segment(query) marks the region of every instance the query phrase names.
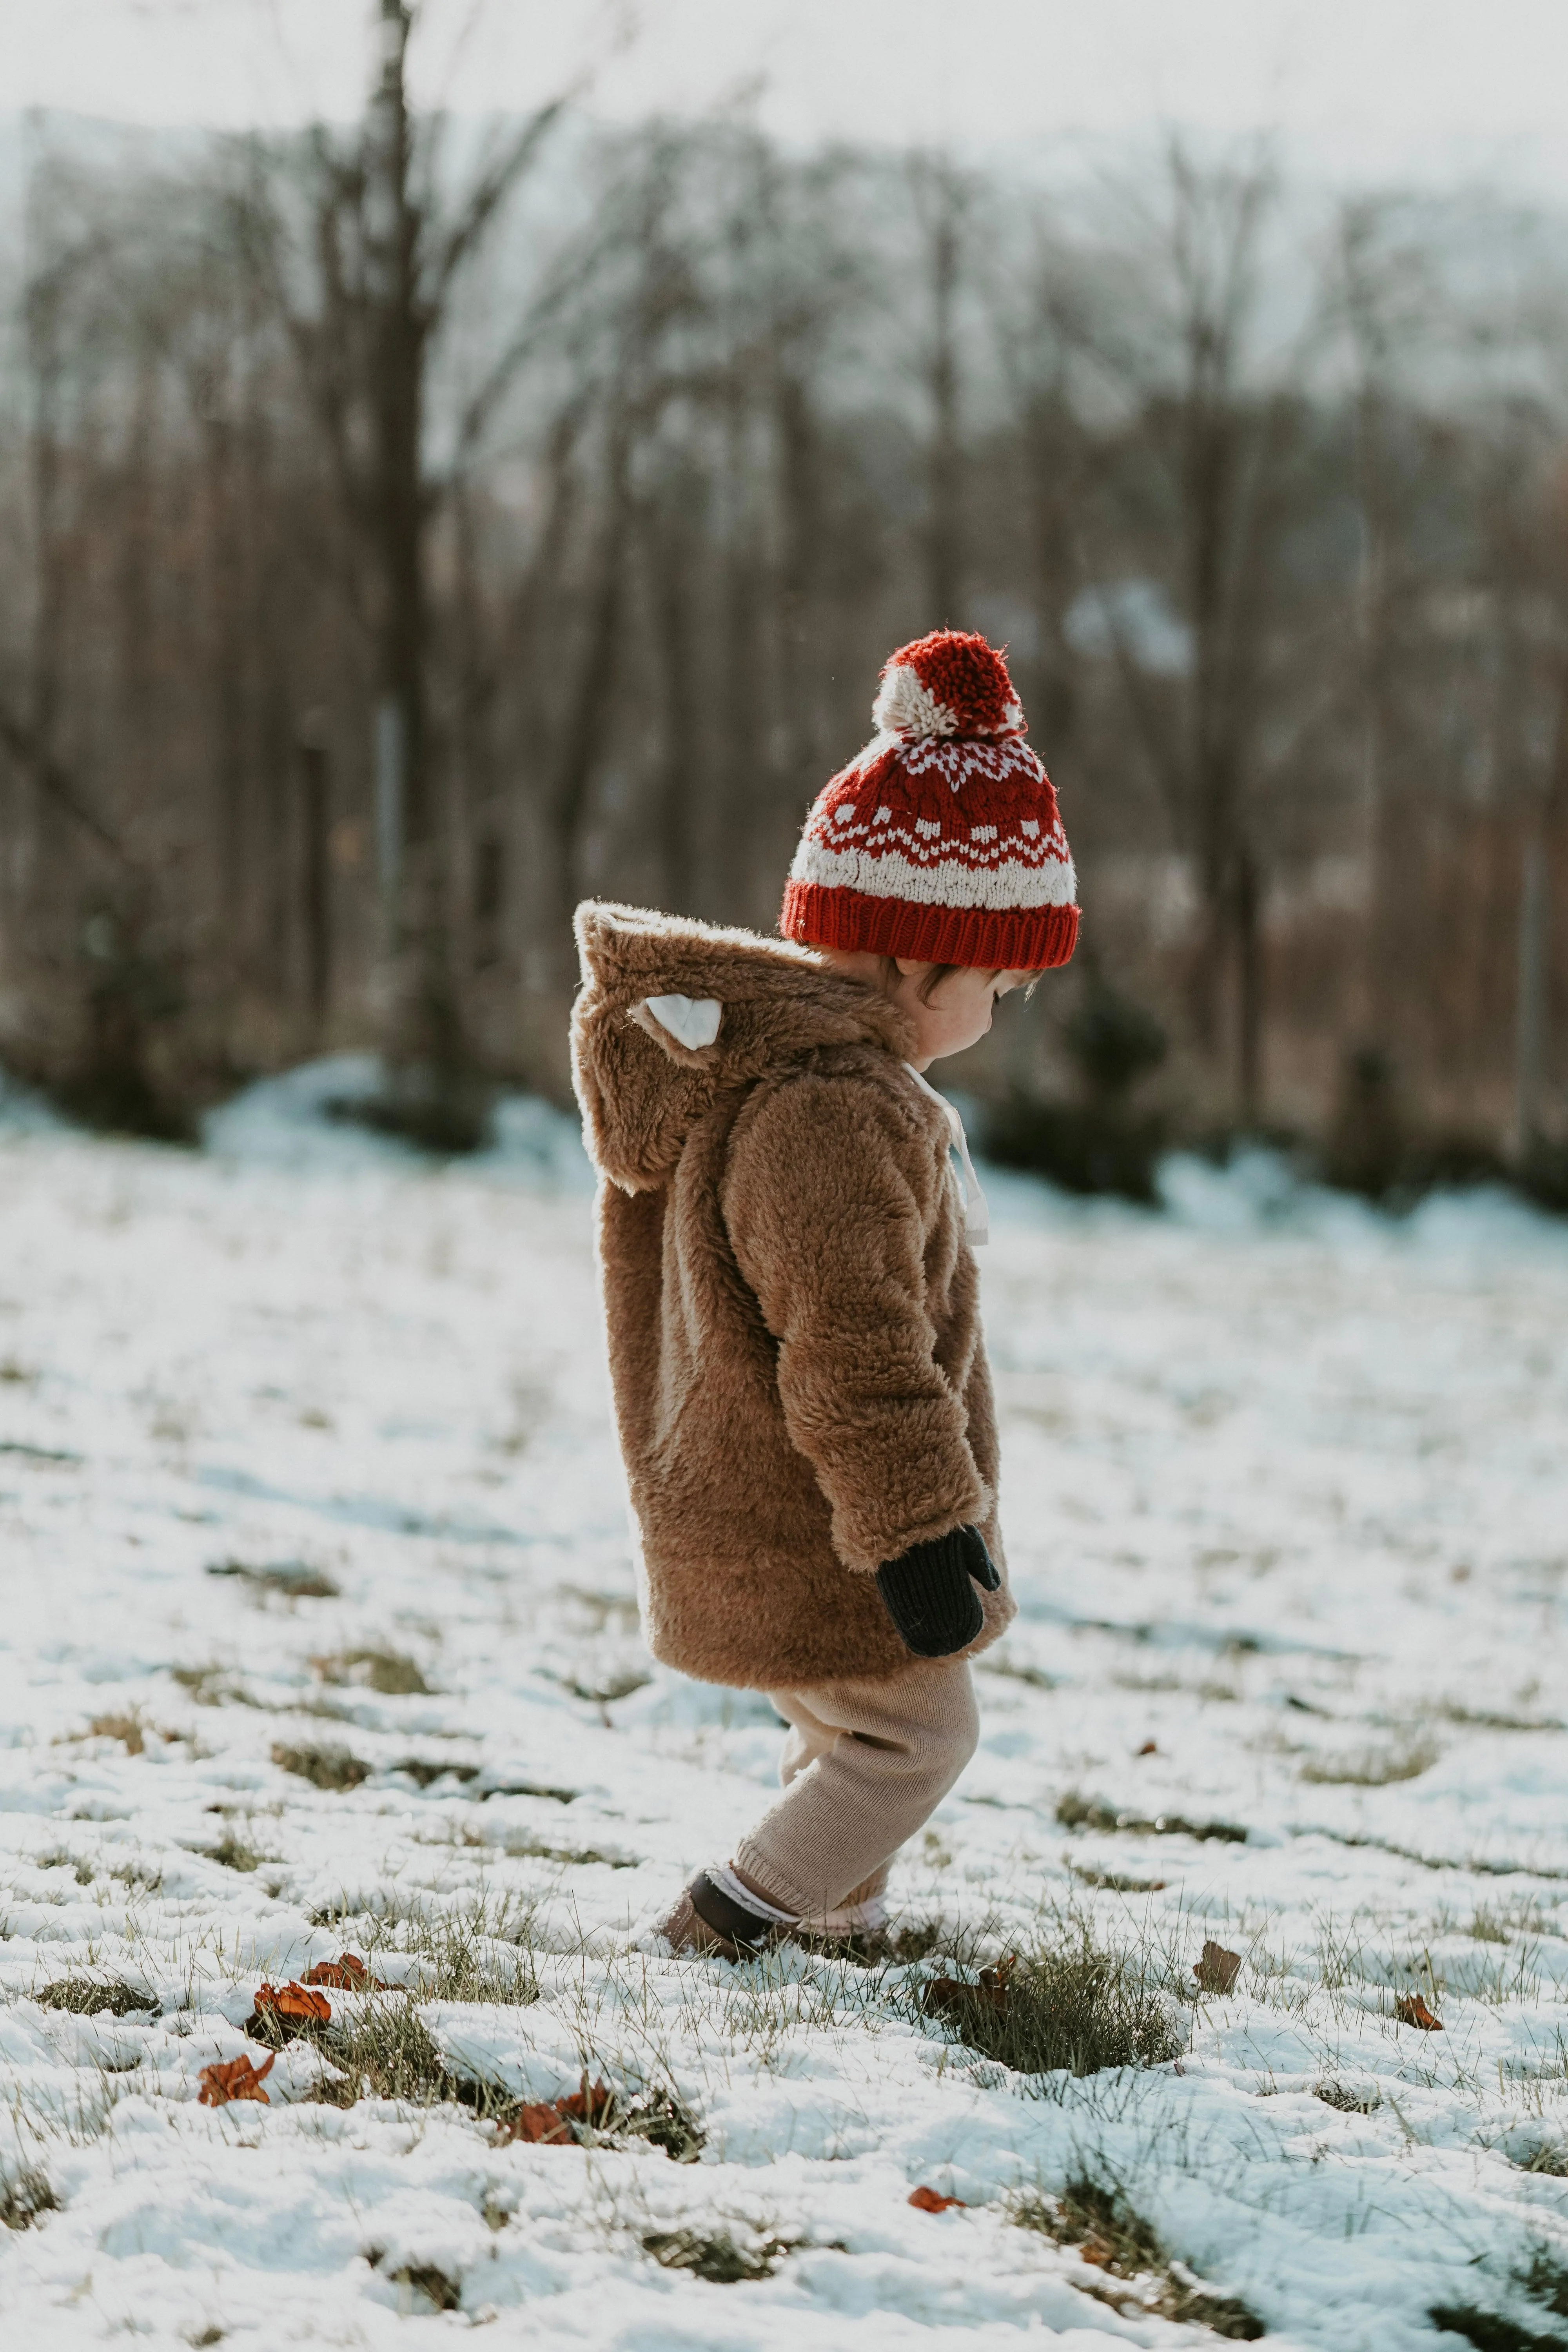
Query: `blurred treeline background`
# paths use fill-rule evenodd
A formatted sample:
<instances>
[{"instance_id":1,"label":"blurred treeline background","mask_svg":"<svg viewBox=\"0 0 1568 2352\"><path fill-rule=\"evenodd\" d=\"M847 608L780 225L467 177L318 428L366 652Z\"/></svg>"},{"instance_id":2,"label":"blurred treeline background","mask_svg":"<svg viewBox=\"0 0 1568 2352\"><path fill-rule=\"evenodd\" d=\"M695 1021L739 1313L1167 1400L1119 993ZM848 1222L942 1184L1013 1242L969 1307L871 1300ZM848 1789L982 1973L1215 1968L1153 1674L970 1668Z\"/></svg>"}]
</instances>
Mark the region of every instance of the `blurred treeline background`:
<instances>
[{"instance_id":1,"label":"blurred treeline background","mask_svg":"<svg viewBox=\"0 0 1568 2352\"><path fill-rule=\"evenodd\" d=\"M384 55L362 125L281 138L154 141L35 118L16 130L0 436L0 1062L100 1121L172 1136L241 1077L342 1045L385 1052L385 1118L453 1149L477 1138L495 1083L563 1093L573 903L591 892L769 929L806 803L865 738L879 664L898 643L945 622L1004 642L1080 863L1084 949L954 1076L992 1103L994 1148L1134 1191L1160 1139L1298 1138L1338 1180L1380 1193L1490 1169L1568 1201L1568 247L1561 223L1479 192L1330 197L1283 180L1264 148L1215 156L1182 144L1048 180L888 151L783 152L739 117L605 131L572 99L488 131L415 117L405 99L406 8L383 0Z\"/></svg>"}]
</instances>

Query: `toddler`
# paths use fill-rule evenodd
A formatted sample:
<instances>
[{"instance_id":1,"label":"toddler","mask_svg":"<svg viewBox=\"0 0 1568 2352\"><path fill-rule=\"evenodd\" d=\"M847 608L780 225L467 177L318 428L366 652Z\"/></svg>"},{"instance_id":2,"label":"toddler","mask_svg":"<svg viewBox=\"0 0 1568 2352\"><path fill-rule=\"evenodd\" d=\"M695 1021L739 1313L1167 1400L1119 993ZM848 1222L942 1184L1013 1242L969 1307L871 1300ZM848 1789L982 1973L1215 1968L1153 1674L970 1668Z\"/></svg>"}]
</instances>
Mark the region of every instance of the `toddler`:
<instances>
[{"instance_id":1,"label":"toddler","mask_svg":"<svg viewBox=\"0 0 1568 2352\"><path fill-rule=\"evenodd\" d=\"M903 648L883 667L869 745L824 789L810 812L783 902L782 942L621 906L585 903L575 919L584 982L573 1021L575 1080L601 1183L599 1244L616 1412L638 1534L643 1622L653 1654L692 1677L764 1691L786 1725L780 1799L733 1851L693 1877L661 1926L672 1949L738 1959L781 1937L844 1937L878 1931L890 1860L955 1783L978 1739L969 1657L996 1639L1013 1614L996 1522L997 1443L971 1244L984 1238L984 1208L956 1116L922 1073L985 1034L996 998L1071 956L1078 926L1075 876L1051 785L1030 748L1003 656L978 635L942 630Z\"/></svg>"}]
</instances>

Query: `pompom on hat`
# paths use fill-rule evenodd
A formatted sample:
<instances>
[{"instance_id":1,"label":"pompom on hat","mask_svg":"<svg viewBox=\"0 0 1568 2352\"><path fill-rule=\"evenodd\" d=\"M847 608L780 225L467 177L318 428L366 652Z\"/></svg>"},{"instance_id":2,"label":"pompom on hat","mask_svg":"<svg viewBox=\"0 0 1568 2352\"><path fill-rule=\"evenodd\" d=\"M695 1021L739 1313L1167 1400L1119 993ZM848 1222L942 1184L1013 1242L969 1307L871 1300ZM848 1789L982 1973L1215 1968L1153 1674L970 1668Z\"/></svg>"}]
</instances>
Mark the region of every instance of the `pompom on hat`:
<instances>
[{"instance_id":1,"label":"pompom on hat","mask_svg":"<svg viewBox=\"0 0 1568 2352\"><path fill-rule=\"evenodd\" d=\"M865 749L821 791L808 815L785 891L779 929L796 942L992 970L1042 971L1071 958L1079 926L1075 872L1053 789L1038 759L1024 740L1025 719L1002 655L978 635L942 630L902 647L885 664L872 715L878 732Z\"/></svg>"}]
</instances>

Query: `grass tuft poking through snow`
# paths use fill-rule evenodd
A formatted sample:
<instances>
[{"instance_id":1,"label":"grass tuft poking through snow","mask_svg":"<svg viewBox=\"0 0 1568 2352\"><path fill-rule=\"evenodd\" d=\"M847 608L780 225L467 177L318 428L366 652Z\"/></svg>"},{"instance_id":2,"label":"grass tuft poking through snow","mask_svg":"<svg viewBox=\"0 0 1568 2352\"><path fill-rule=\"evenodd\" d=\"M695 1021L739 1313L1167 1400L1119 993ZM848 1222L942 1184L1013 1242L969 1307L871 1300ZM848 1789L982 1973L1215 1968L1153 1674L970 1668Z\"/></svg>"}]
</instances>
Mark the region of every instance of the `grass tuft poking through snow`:
<instances>
[{"instance_id":1,"label":"grass tuft poking through snow","mask_svg":"<svg viewBox=\"0 0 1568 2352\"><path fill-rule=\"evenodd\" d=\"M311 1656L310 1664L327 1684L337 1685L360 1685L382 1696L430 1696L430 1687L416 1661L405 1655L382 1647L350 1647L333 1654Z\"/></svg>"},{"instance_id":2,"label":"grass tuft poking through snow","mask_svg":"<svg viewBox=\"0 0 1568 2352\"><path fill-rule=\"evenodd\" d=\"M433 2263L403 2264L385 2273L389 2279L401 2289L400 2307L407 2316L423 2313L443 2314L460 2310L462 2303L462 2284Z\"/></svg>"},{"instance_id":3,"label":"grass tuft poking through snow","mask_svg":"<svg viewBox=\"0 0 1568 2352\"><path fill-rule=\"evenodd\" d=\"M921 1988L920 2005L926 2016L941 2020L963 2044L1016 2074L1089 2076L1115 2068L1158 2066L1176 2058L1184 2043L1173 2000L1150 1976L1148 1952L1111 1951L1096 1943L1089 1924L1068 1916L1048 1927L1043 1939L1032 1945L1020 1943L997 1964L971 1978L932 1977Z\"/></svg>"},{"instance_id":4,"label":"grass tuft poking through snow","mask_svg":"<svg viewBox=\"0 0 1568 2352\"><path fill-rule=\"evenodd\" d=\"M662 2268L687 2273L714 2284L754 2283L771 2276L782 2259L797 2249L801 2241L776 2236L739 2239L729 2231L707 2232L688 2226L673 2230L645 2232L640 2241L642 2247Z\"/></svg>"},{"instance_id":5,"label":"grass tuft poking through snow","mask_svg":"<svg viewBox=\"0 0 1568 2352\"><path fill-rule=\"evenodd\" d=\"M355 1788L370 1777L371 1766L342 1746L276 1743L271 1749L271 1760L279 1769L306 1780L321 1791L335 1792Z\"/></svg>"},{"instance_id":6,"label":"grass tuft poking through snow","mask_svg":"<svg viewBox=\"0 0 1568 2352\"><path fill-rule=\"evenodd\" d=\"M1175 1811L1147 1817L1131 1809L1119 1809L1081 1797L1074 1790L1061 1796L1055 1809L1055 1819L1065 1828L1142 1835L1185 1836L1199 1842L1246 1843L1248 1833L1246 1828L1222 1820L1195 1820Z\"/></svg>"},{"instance_id":7,"label":"grass tuft poking through snow","mask_svg":"<svg viewBox=\"0 0 1568 2352\"><path fill-rule=\"evenodd\" d=\"M105 2013L119 2018L136 2013L156 2013L159 2004L155 1995L121 1980L101 1981L82 1976L73 1976L47 1982L31 1997L42 2007L86 2018Z\"/></svg>"},{"instance_id":8,"label":"grass tuft poking through snow","mask_svg":"<svg viewBox=\"0 0 1568 2352\"><path fill-rule=\"evenodd\" d=\"M1439 2332L1462 2337L1479 2352L1568 2352L1568 2340L1555 2333L1543 2333L1473 2305L1432 2305L1427 2315Z\"/></svg>"},{"instance_id":9,"label":"grass tuft poking through snow","mask_svg":"<svg viewBox=\"0 0 1568 2352\"><path fill-rule=\"evenodd\" d=\"M39 2169L26 2166L6 2178L0 2178L0 2222L10 2231L29 2229L42 2216L58 2209L58 2201L48 2179Z\"/></svg>"},{"instance_id":10,"label":"grass tuft poking through snow","mask_svg":"<svg viewBox=\"0 0 1568 2352\"><path fill-rule=\"evenodd\" d=\"M275 1594L289 1601L336 1599L340 1594L340 1586L324 1570L307 1561L289 1560L258 1565L230 1559L210 1565L206 1572L213 1577L237 1579L265 1593Z\"/></svg>"},{"instance_id":11,"label":"grass tuft poking through snow","mask_svg":"<svg viewBox=\"0 0 1568 2352\"><path fill-rule=\"evenodd\" d=\"M248 1839L231 1829L226 1829L216 1844L200 1850L207 1859L241 1874L252 1874L271 1858L249 1843Z\"/></svg>"},{"instance_id":12,"label":"grass tuft poking through snow","mask_svg":"<svg viewBox=\"0 0 1568 2352\"><path fill-rule=\"evenodd\" d=\"M1339 1756L1314 1759L1302 1765L1300 1776L1304 1782L1316 1785L1379 1788L1419 1778L1436 1763L1441 1751L1435 1741L1418 1738L1405 1745L1383 1750L1364 1749Z\"/></svg>"},{"instance_id":13,"label":"grass tuft poking through snow","mask_svg":"<svg viewBox=\"0 0 1568 2352\"><path fill-rule=\"evenodd\" d=\"M1131 2292L1122 2296L1100 2286L1089 2289L1120 2311L1141 2313L1202 2326L1224 2340L1254 2341L1266 2335L1264 2325L1240 2298L1213 2294L1170 2257L1152 2228L1133 2210L1120 2189L1109 2189L1081 2174L1068 2179L1058 2199L1029 2191L1016 2196L1009 2208L1012 2221L1074 2250L1083 2263L1108 2277L1127 2282Z\"/></svg>"}]
</instances>

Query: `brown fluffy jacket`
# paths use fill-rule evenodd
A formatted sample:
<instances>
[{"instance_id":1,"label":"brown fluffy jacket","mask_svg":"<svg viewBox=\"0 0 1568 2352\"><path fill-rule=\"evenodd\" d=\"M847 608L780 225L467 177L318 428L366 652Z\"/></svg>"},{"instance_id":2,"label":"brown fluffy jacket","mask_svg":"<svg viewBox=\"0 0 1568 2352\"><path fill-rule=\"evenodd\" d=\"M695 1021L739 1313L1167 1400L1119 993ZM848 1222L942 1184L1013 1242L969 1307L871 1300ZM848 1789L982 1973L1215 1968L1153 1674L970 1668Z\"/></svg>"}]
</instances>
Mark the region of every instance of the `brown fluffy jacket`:
<instances>
[{"instance_id":1,"label":"brown fluffy jacket","mask_svg":"<svg viewBox=\"0 0 1568 2352\"><path fill-rule=\"evenodd\" d=\"M601 1182L599 1239L615 1406L642 1549L644 1622L654 1655L698 1679L766 1689L919 1670L888 1618L872 1578L878 1565L964 1522L978 1525L997 1564L995 1427L972 1257L949 1165L946 1120L902 1065L910 1045L903 1016L878 993L789 945L629 908L587 903L575 918L584 984L574 1017L574 1078ZM644 1000L671 994L721 1002L716 1043L689 1051L657 1023ZM1005 1584L985 1601L984 1647L1015 1613Z\"/></svg>"}]
</instances>

